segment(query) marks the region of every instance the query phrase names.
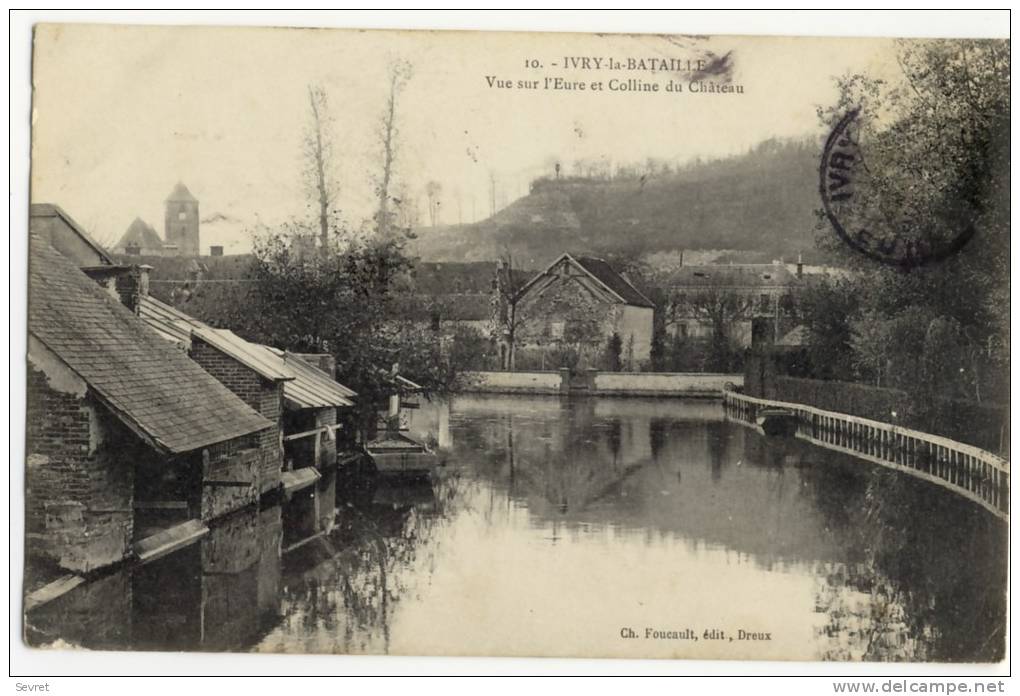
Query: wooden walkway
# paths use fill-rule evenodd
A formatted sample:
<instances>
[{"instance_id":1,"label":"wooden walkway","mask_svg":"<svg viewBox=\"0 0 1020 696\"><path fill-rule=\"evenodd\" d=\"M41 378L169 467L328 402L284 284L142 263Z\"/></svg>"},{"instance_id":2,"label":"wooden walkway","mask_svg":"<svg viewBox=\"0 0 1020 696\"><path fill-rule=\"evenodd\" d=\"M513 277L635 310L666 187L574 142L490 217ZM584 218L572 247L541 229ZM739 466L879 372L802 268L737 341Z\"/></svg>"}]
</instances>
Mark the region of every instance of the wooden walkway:
<instances>
[{"instance_id":1,"label":"wooden walkway","mask_svg":"<svg viewBox=\"0 0 1020 696\"><path fill-rule=\"evenodd\" d=\"M1008 523L1009 517L1009 461L982 449L945 438L889 424L798 404L756 398L726 390L723 395L724 410L727 416L737 421L757 428L756 417L759 409L766 407L790 409L798 414L796 438L890 468L942 486L980 505Z\"/></svg>"}]
</instances>

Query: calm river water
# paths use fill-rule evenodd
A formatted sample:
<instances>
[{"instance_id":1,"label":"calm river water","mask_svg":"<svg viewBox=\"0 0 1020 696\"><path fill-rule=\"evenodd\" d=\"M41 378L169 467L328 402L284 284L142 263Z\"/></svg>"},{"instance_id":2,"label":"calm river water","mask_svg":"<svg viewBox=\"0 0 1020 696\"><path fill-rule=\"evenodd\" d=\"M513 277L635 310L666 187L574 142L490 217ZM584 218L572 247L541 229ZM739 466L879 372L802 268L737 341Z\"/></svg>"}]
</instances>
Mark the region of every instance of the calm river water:
<instances>
[{"instance_id":1,"label":"calm river water","mask_svg":"<svg viewBox=\"0 0 1020 696\"><path fill-rule=\"evenodd\" d=\"M748 659L989 661L1004 655L1007 528L975 505L925 483L799 442L773 439L725 419L718 402L654 399L458 396L442 414L445 465L437 481L349 482L339 494L338 525L332 533L279 558L283 524L279 507L245 511L220 524L201 543L137 570L119 572L80 587L28 622L34 642L137 649L246 650L277 652L671 657Z\"/></svg>"}]
</instances>

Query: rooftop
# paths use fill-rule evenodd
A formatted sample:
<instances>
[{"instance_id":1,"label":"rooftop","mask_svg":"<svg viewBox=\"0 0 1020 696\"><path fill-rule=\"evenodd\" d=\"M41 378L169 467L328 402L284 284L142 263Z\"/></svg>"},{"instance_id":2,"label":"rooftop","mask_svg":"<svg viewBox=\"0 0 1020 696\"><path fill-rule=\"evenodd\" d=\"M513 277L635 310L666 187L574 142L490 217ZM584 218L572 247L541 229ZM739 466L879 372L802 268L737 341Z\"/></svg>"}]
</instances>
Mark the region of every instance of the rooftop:
<instances>
[{"instance_id":1,"label":"rooftop","mask_svg":"<svg viewBox=\"0 0 1020 696\"><path fill-rule=\"evenodd\" d=\"M152 297L142 297L139 314L157 333L186 351L190 348L192 338L197 337L247 366L267 379L284 382L284 399L294 409L352 406L355 392L337 382L329 375L292 353L248 341L227 330L215 329L177 309Z\"/></svg>"},{"instance_id":2,"label":"rooftop","mask_svg":"<svg viewBox=\"0 0 1020 696\"><path fill-rule=\"evenodd\" d=\"M265 429L272 424L238 398L183 353L172 346L41 238L30 236L29 297L28 332L86 382L96 397L130 428L160 452L183 453Z\"/></svg>"},{"instance_id":3,"label":"rooftop","mask_svg":"<svg viewBox=\"0 0 1020 696\"><path fill-rule=\"evenodd\" d=\"M115 249L125 249L131 246L137 247L140 249L161 249L164 245L163 241L153 227L140 218L136 217L130 225L116 245Z\"/></svg>"},{"instance_id":4,"label":"rooftop","mask_svg":"<svg viewBox=\"0 0 1020 696\"><path fill-rule=\"evenodd\" d=\"M628 280L611 267L609 263L602 259L593 257L580 256L575 259L582 267L621 298L626 304L635 306L653 308L654 304L631 284Z\"/></svg>"},{"instance_id":5,"label":"rooftop","mask_svg":"<svg viewBox=\"0 0 1020 696\"><path fill-rule=\"evenodd\" d=\"M105 249L97 242L68 214L59 205L47 203L35 203L30 205L30 218L41 218L54 217L60 219L90 247L95 251L103 263L110 264L114 263Z\"/></svg>"},{"instance_id":6,"label":"rooftop","mask_svg":"<svg viewBox=\"0 0 1020 696\"><path fill-rule=\"evenodd\" d=\"M794 284L799 280L784 264L710 264L697 266L682 266L671 273L665 284L674 287L752 288L764 288L788 286Z\"/></svg>"},{"instance_id":7,"label":"rooftop","mask_svg":"<svg viewBox=\"0 0 1020 696\"><path fill-rule=\"evenodd\" d=\"M182 201L189 202L198 202L188 189L182 182L178 182L166 200L166 202L178 202Z\"/></svg>"}]
</instances>

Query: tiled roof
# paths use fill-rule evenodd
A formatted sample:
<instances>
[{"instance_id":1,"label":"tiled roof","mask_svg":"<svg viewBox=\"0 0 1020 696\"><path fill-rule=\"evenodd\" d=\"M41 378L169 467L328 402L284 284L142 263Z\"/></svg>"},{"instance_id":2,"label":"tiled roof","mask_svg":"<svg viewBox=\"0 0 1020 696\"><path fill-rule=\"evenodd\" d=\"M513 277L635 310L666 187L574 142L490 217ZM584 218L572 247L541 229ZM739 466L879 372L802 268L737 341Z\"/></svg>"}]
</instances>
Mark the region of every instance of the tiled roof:
<instances>
[{"instance_id":1,"label":"tiled roof","mask_svg":"<svg viewBox=\"0 0 1020 696\"><path fill-rule=\"evenodd\" d=\"M247 405L185 355L150 329L147 325L39 237L31 235L30 248L28 331L82 378L105 405L139 435L163 452L182 453L262 430L272 424Z\"/></svg>"},{"instance_id":2,"label":"tiled roof","mask_svg":"<svg viewBox=\"0 0 1020 696\"><path fill-rule=\"evenodd\" d=\"M626 304L641 307L654 308L654 304L639 291L628 281L611 267L609 263L599 258L581 256L574 258L576 262L621 298Z\"/></svg>"},{"instance_id":3,"label":"tiled roof","mask_svg":"<svg viewBox=\"0 0 1020 696\"><path fill-rule=\"evenodd\" d=\"M114 248L119 249L125 249L130 246L136 246L143 249L160 249L164 246L163 241L153 227L139 218L136 217Z\"/></svg>"},{"instance_id":4,"label":"tiled roof","mask_svg":"<svg viewBox=\"0 0 1020 696\"><path fill-rule=\"evenodd\" d=\"M263 346L249 342L226 329L215 329L207 327L192 328L192 336L200 339L253 370L266 379L273 381L283 381L296 379L294 373L276 356Z\"/></svg>"},{"instance_id":5,"label":"tiled roof","mask_svg":"<svg viewBox=\"0 0 1020 696\"><path fill-rule=\"evenodd\" d=\"M355 392L337 382L330 376L297 355L271 347L250 342L228 331L215 329L173 307L151 297L143 297L140 306L140 315L158 334L189 351L193 334L269 379L284 380L284 397L287 403L296 409L352 406Z\"/></svg>"},{"instance_id":6,"label":"tiled roof","mask_svg":"<svg viewBox=\"0 0 1020 696\"><path fill-rule=\"evenodd\" d=\"M787 286L796 283L798 279L782 264L719 264L717 265L683 266L675 271L667 281L667 285L674 287L734 288L739 289L770 288Z\"/></svg>"}]
</instances>

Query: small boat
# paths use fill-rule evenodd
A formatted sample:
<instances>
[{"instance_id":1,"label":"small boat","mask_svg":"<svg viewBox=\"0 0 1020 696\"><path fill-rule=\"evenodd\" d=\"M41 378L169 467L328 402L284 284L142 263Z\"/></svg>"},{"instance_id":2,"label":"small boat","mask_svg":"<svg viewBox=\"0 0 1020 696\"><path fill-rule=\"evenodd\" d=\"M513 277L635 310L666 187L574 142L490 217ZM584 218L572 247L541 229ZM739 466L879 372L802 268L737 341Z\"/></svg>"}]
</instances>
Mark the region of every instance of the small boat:
<instances>
[{"instance_id":1,"label":"small boat","mask_svg":"<svg viewBox=\"0 0 1020 696\"><path fill-rule=\"evenodd\" d=\"M756 421L767 436L793 436L796 432L798 424L798 417L795 411L783 408L763 408L758 411Z\"/></svg>"},{"instance_id":2,"label":"small boat","mask_svg":"<svg viewBox=\"0 0 1020 696\"><path fill-rule=\"evenodd\" d=\"M398 433L388 433L383 436L366 444L365 451L379 473L411 475L434 474L440 465L438 456L423 444L405 435Z\"/></svg>"}]
</instances>

